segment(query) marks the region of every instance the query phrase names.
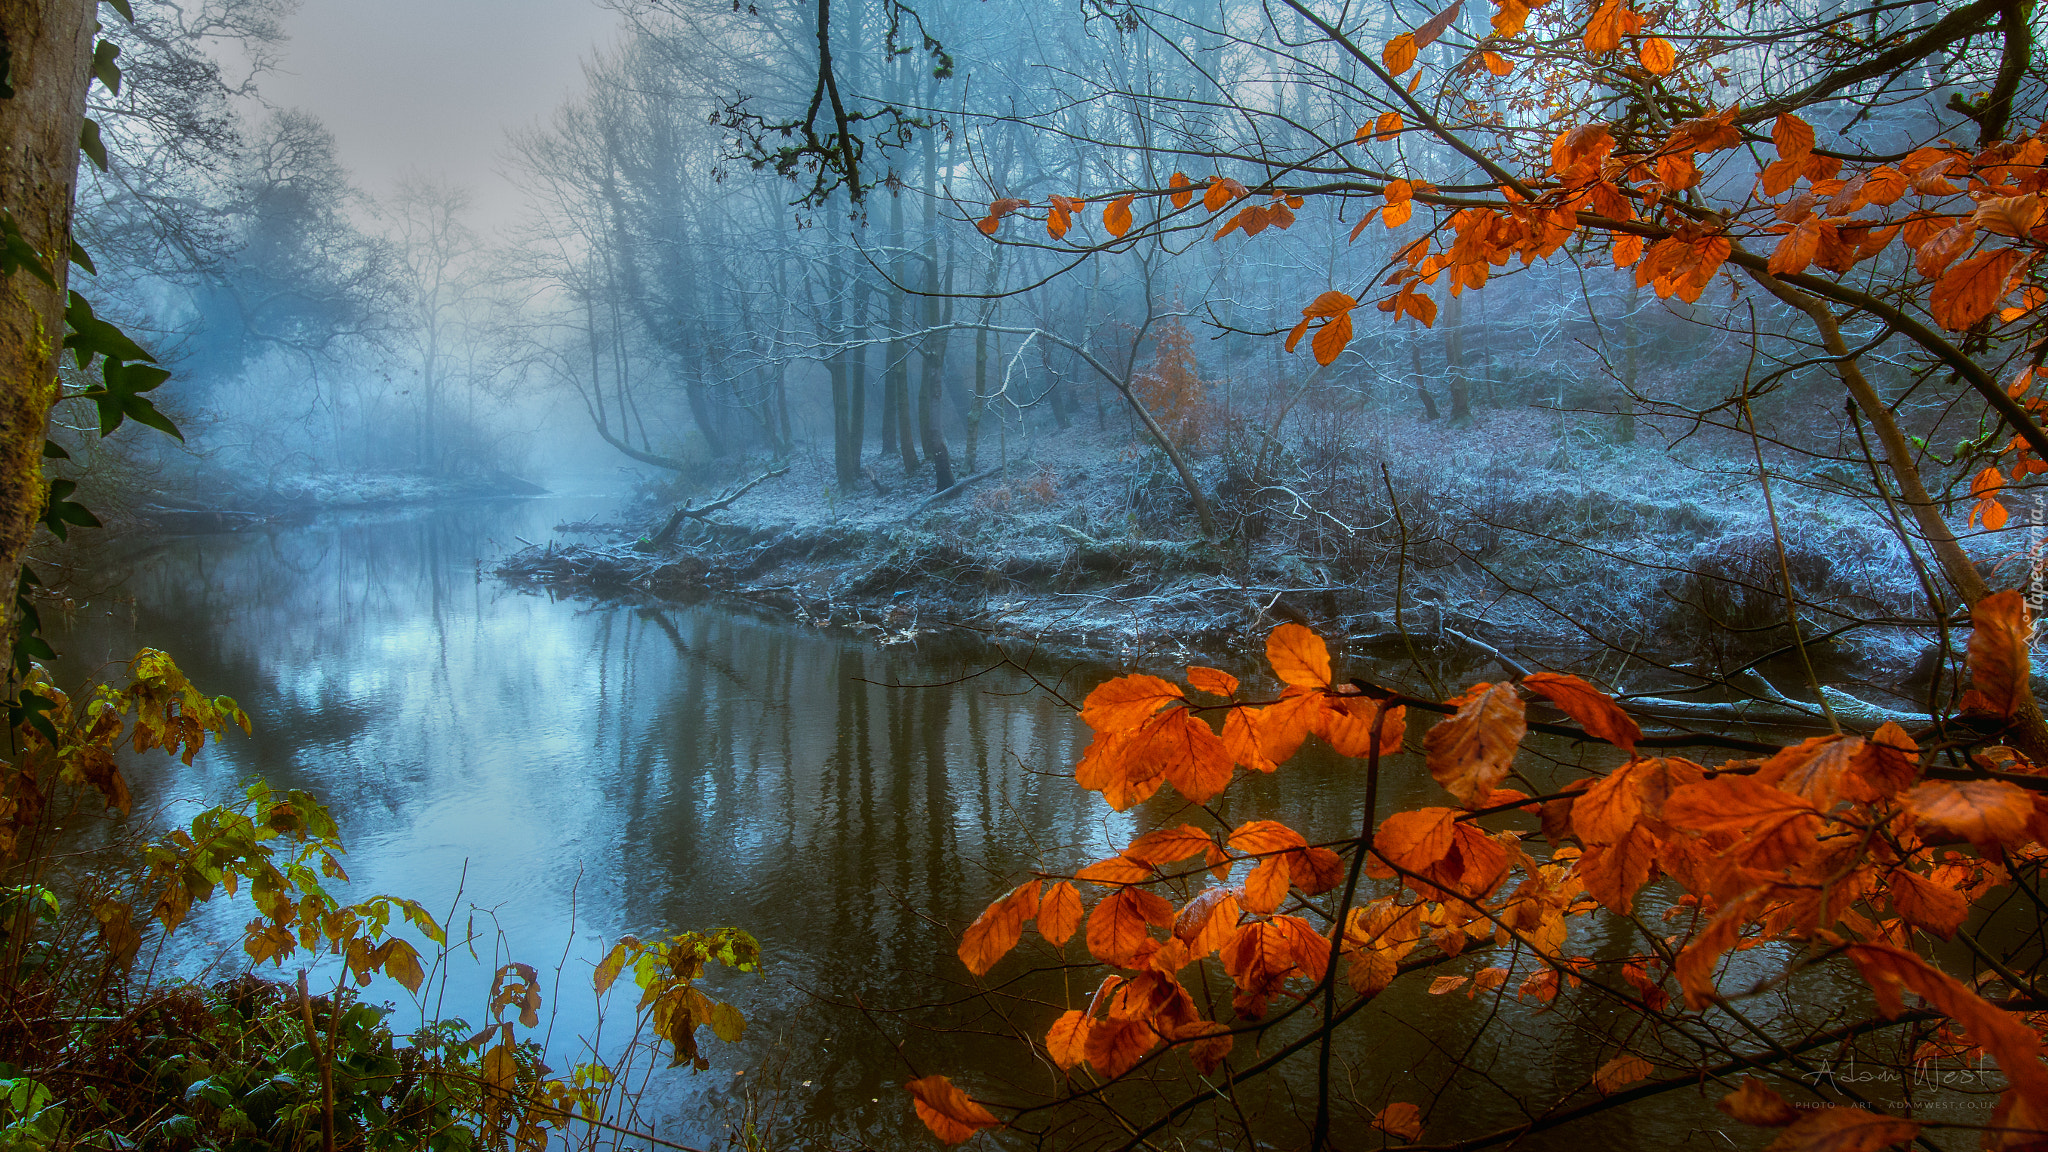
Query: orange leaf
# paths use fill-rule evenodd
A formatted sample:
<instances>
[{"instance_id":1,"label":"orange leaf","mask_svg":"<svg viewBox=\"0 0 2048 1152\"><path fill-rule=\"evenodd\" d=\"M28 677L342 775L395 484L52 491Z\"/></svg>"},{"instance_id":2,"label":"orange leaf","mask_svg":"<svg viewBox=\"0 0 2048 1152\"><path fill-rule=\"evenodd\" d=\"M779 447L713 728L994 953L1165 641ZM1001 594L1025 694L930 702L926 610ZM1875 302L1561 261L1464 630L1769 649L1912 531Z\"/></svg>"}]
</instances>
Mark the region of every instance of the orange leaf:
<instances>
[{"instance_id":1,"label":"orange leaf","mask_svg":"<svg viewBox=\"0 0 2048 1152\"><path fill-rule=\"evenodd\" d=\"M1649 1076L1656 1069L1648 1060L1633 1054L1623 1054L1610 1059L1594 1073L1594 1087L1605 1096Z\"/></svg>"},{"instance_id":2,"label":"orange leaf","mask_svg":"<svg viewBox=\"0 0 2048 1152\"><path fill-rule=\"evenodd\" d=\"M1981 850L1997 846L2016 846L2028 839L2027 824L2034 810L2030 795L2024 789L2002 780L1927 781L1902 794L1901 802L1923 839L1933 843L1950 843L1966 840Z\"/></svg>"},{"instance_id":3,"label":"orange leaf","mask_svg":"<svg viewBox=\"0 0 2048 1152\"><path fill-rule=\"evenodd\" d=\"M1284 899L1291 884L1291 872L1287 855L1271 855L1260 861L1246 878L1242 903L1246 910L1259 915L1269 915L1276 911Z\"/></svg>"},{"instance_id":4,"label":"orange leaf","mask_svg":"<svg viewBox=\"0 0 2048 1152\"><path fill-rule=\"evenodd\" d=\"M1768 263L1768 269L1773 275L1801 273L1808 267L1818 253L1820 242L1820 217L1810 215L1780 240Z\"/></svg>"},{"instance_id":5,"label":"orange leaf","mask_svg":"<svg viewBox=\"0 0 2048 1152\"><path fill-rule=\"evenodd\" d=\"M2048 1103L2048 1068L2041 1063L2041 1038L2018 1018L1982 999L1953 977L1941 972L1913 953L1886 944L1852 944L1847 950L1871 987L1880 1011L1890 1020L1905 1011L1900 988L1914 992L1964 1028L1971 1042L1992 1055L2012 1087L2037 1113Z\"/></svg>"},{"instance_id":6,"label":"orange leaf","mask_svg":"<svg viewBox=\"0 0 2048 1152\"><path fill-rule=\"evenodd\" d=\"M1037 927L1041 935L1054 946L1063 946L1072 936L1081 921L1084 909L1078 892L1071 883L1062 880L1049 888L1043 893L1036 919Z\"/></svg>"},{"instance_id":7,"label":"orange leaf","mask_svg":"<svg viewBox=\"0 0 2048 1152\"><path fill-rule=\"evenodd\" d=\"M1653 74L1661 76L1670 73L1676 64L1675 49L1669 41L1660 37L1652 37L1645 40L1639 48L1639 61L1645 69Z\"/></svg>"},{"instance_id":8,"label":"orange leaf","mask_svg":"<svg viewBox=\"0 0 2048 1152\"><path fill-rule=\"evenodd\" d=\"M1984 230L2010 237L2024 239L2030 236L2035 225L2041 221L2042 211L2039 195L2031 192L2024 195L1991 198L1980 202L1971 222Z\"/></svg>"},{"instance_id":9,"label":"orange leaf","mask_svg":"<svg viewBox=\"0 0 2048 1152\"><path fill-rule=\"evenodd\" d=\"M985 974L1021 940L1023 922L1038 914L1040 882L1035 879L1025 883L988 907L964 933L957 953L969 970L978 976Z\"/></svg>"},{"instance_id":10,"label":"orange leaf","mask_svg":"<svg viewBox=\"0 0 2048 1152\"><path fill-rule=\"evenodd\" d=\"M1577 676L1553 673L1536 673L1523 678L1522 685L1534 694L1549 700L1582 726L1588 734L1605 740L1633 756L1635 742L1643 735L1638 725L1608 696Z\"/></svg>"},{"instance_id":11,"label":"orange leaf","mask_svg":"<svg viewBox=\"0 0 2048 1152\"><path fill-rule=\"evenodd\" d=\"M1212 886L1204 890L1186 904L1175 917L1173 931L1176 938L1186 944L1191 958L1206 956L1220 946L1237 928L1241 909L1234 889Z\"/></svg>"},{"instance_id":12,"label":"orange leaf","mask_svg":"<svg viewBox=\"0 0 2048 1152\"><path fill-rule=\"evenodd\" d=\"M2018 248L2003 248L1984 253L1958 264L1938 281L1929 297L1928 308L1931 315L1952 332L1968 329L1988 315L2009 292L2009 285L2014 272L2030 258Z\"/></svg>"},{"instance_id":13,"label":"orange leaf","mask_svg":"<svg viewBox=\"0 0 2048 1152\"><path fill-rule=\"evenodd\" d=\"M1432 777L1468 807L1492 791L1506 775L1526 731L1525 706L1511 683L1479 684L1467 693L1456 715L1435 725L1424 737L1425 759Z\"/></svg>"},{"instance_id":14,"label":"orange leaf","mask_svg":"<svg viewBox=\"0 0 2048 1152\"><path fill-rule=\"evenodd\" d=\"M1767 1152L1879 1152L1883 1149L1912 1142L1920 1131L1921 1123L1852 1107L1831 1106L1805 1113L1768 1146Z\"/></svg>"},{"instance_id":15,"label":"orange leaf","mask_svg":"<svg viewBox=\"0 0 2048 1152\"><path fill-rule=\"evenodd\" d=\"M1215 843L1212 837L1192 825L1183 824L1172 828L1161 829L1145 834L1132 841L1123 855L1149 864L1162 865L1184 860L1192 856L1204 855Z\"/></svg>"},{"instance_id":16,"label":"orange leaf","mask_svg":"<svg viewBox=\"0 0 2048 1152\"><path fill-rule=\"evenodd\" d=\"M1390 1102L1371 1122L1371 1127L1409 1142L1418 1141L1423 1131L1418 1107L1410 1102Z\"/></svg>"},{"instance_id":17,"label":"orange leaf","mask_svg":"<svg viewBox=\"0 0 2048 1152\"><path fill-rule=\"evenodd\" d=\"M1266 647L1267 656L1275 673L1284 683L1307 688L1325 688L1332 683L1331 663L1327 647L1322 639L1311 630L1299 624L1289 622L1277 626L1269 635Z\"/></svg>"},{"instance_id":18,"label":"orange leaf","mask_svg":"<svg viewBox=\"0 0 2048 1152\"><path fill-rule=\"evenodd\" d=\"M1815 133L1811 126L1797 116L1787 113L1779 116L1774 123L1772 131L1773 140L1779 157L1788 162L1802 163L1812 151L1816 141Z\"/></svg>"},{"instance_id":19,"label":"orange leaf","mask_svg":"<svg viewBox=\"0 0 2048 1152\"><path fill-rule=\"evenodd\" d=\"M1360 695L1322 697L1320 701L1321 707L1310 716L1311 729L1341 755L1354 758L1366 758L1371 754L1373 740L1377 734L1379 752L1386 756L1400 750L1405 732L1405 708L1400 706L1384 710L1379 702Z\"/></svg>"},{"instance_id":20,"label":"orange leaf","mask_svg":"<svg viewBox=\"0 0 2048 1152\"><path fill-rule=\"evenodd\" d=\"M1584 882L1587 892L1609 910L1621 915L1630 914L1634 894L1654 876L1661 845L1656 836L1646 828L1638 826L1627 830L1615 843L1586 845L1575 874Z\"/></svg>"},{"instance_id":21,"label":"orange leaf","mask_svg":"<svg viewBox=\"0 0 2048 1152\"><path fill-rule=\"evenodd\" d=\"M1623 9L1621 0L1606 0L1589 22L1584 33L1583 42L1587 53L1599 55L1618 48L1622 39L1621 22Z\"/></svg>"},{"instance_id":22,"label":"orange leaf","mask_svg":"<svg viewBox=\"0 0 2048 1152\"><path fill-rule=\"evenodd\" d=\"M1968 647L1970 689L1962 703L1966 711L2010 718L2031 693L2029 643L2032 627L2026 600L2019 591L2009 589L1992 594L1971 607L1973 629Z\"/></svg>"},{"instance_id":23,"label":"orange leaf","mask_svg":"<svg viewBox=\"0 0 2048 1152\"><path fill-rule=\"evenodd\" d=\"M1269 773L1275 771L1277 766L1264 752L1256 719L1259 713L1251 709L1235 708L1227 715L1224 727L1223 740L1226 750L1235 764L1251 770ZM1296 748L1300 741L1298 736L1295 741Z\"/></svg>"},{"instance_id":24,"label":"orange leaf","mask_svg":"<svg viewBox=\"0 0 2048 1152\"><path fill-rule=\"evenodd\" d=\"M1128 194L1113 202L1104 209L1103 224L1112 237L1120 238L1129 230L1132 224L1131 206L1136 194Z\"/></svg>"},{"instance_id":25,"label":"orange leaf","mask_svg":"<svg viewBox=\"0 0 2048 1152\"><path fill-rule=\"evenodd\" d=\"M1192 184L1186 175L1177 171L1170 178L1169 185L1173 190L1170 196L1170 200L1176 210L1184 208L1190 203L1192 197Z\"/></svg>"},{"instance_id":26,"label":"orange leaf","mask_svg":"<svg viewBox=\"0 0 2048 1152\"><path fill-rule=\"evenodd\" d=\"M1511 72L1512 66L1507 59L1497 52L1487 50L1480 53L1480 60L1487 70L1494 76L1506 76Z\"/></svg>"},{"instance_id":27,"label":"orange leaf","mask_svg":"<svg viewBox=\"0 0 2048 1152\"><path fill-rule=\"evenodd\" d=\"M1152 939L1146 928L1150 925L1170 925L1175 917L1171 905L1157 895L1138 887L1123 887L1100 902L1088 918L1086 940L1090 952L1100 960L1121 967L1138 955Z\"/></svg>"},{"instance_id":28,"label":"orange leaf","mask_svg":"<svg viewBox=\"0 0 2048 1152\"><path fill-rule=\"evenodd\" d=\"M1158 1034L1147 1021L1127 1019L1091 1020L1086 1041L1087 1062L1107 1079L1119 1076L1137 1064L1158 1042Z\"/></svg>"},{"instance_id":29,"label":"orange leaf","mask_svg":"<svg viewBox=\"0 0 2048 1152\"><path fill-rule=\"evenodd\" d=\"M1085 699L1079 715L1083 721L1098 732L1108 732L1136 728L1172 700L1185 698L1180 687L1161 678L1142 674L1133 674L1108 680L1096 688Z\"/></svg>"},{"instance_id":30,"label":"orange leaf","mask_svg":"<svg viewBox=\"0 0 2048 1152\"><path fill-rule=\"evenodd\" d=\"M1339 356L1350 341L1353 333L1353 323L1347 311L1337 316L1326 323L1318 330L1311 344L1314 357L1320 365L1329 365Z\"/></svg>"},{"instance_id":31,"label":"orange leaf","mask_svg":"<svg viewBox=\"0 0 2048 1152\"><path fill-rule=\"evenodd\" d=\"M1091 1021L1082 1011L1077 1009L1064 1012L1054 1023L1046 1037L1047 1054L1062 1071L1070 1070L1086 1060L1086 1044Z\"/></svg>"},{"instance_id":32,"label":"orange leaf","mask_svg":"<svg viewBox=\"0 0 2048 1152\"><path fill-rule=\"evenodd\" d=\"M983 1107L970 1099L944 1075L932 1075L907 1083L906 1088L913 1094L917 1115L943 1143L950 1144L961 1143L983 1129L998 1127L1002 1124Z\"/></svg>"},{"instance_id":33,"label":"orange leaf","mask_svg":"<svg viewBox=\"0 0 2048 1152\"><path fill-rule=\"evenodd\" d=\"M1452 4L1417 28L1412 35L1417 48L1426 47L1437 39L1451 24L1455 19L1462 6L1463 0L1455 0Z\"/></svg>"},{"instance_id":34,"label":"orange leaf","mask_svg":"<svg viewBox=\"0 0 2048 1152\"><path fill-rule=\"evenodd\" d=\"M1142 761L1157 764L1164 777L1187 799L1196 803L1205 803L1219 793L1229 784L1232 774L1232 757L1223 742L1207 724L1185 709L1177 709L1149 732L1149 737L1134 745L1132 755Z\"/></svg>"},{"instance_id":35,"label":"orange leaf","mask_svg":"<svg viewBox=\"0 0 2048 1152\"><path fill-rule=\"evenodd\" d=\"M1403 74L1414 64L1418 51L1418 47L1412 34L1403 33L1390 40L1385 46L1383 52L1383 62L1388 71L1396 76Z\"/></svg>"},{"instance_id":36,"label":"orange leaf","mask_svg":"<svg viewBox=\"0 0 2048 1152\"><path fill-rule=\"evenodd\" d=\"M1443 975L1433 980L1427 991L1429 995L1445 995L1460 988L1469 980L1469 976L1463 975Z\"/></svg>"},{"instance_id":37,"label":"orange leaf","mask_svg":"<svg viewBox=\"0 0 2048 1152\"><path fill-rule=\"evenodd\" d=\"M1104 886L1112 886L1139 883L1153 878L1153 870L1148 863L1121 854L1088 865L1076 873L1074 879Z\"/></svg>"},{"instance_id":38,"label":"orange leaf","mask_svg":"<svg viewBox=\"0 0 2048 1152\"><path fill-rule=\"evenodd\" d=\"M1409 200L1402 200L1387 204L1381 216L1383 223L1390 229L1397 228L1408 221L1413 213L1413 202Z\"/></svg>"},{"instance_id":39,"label":"orange leaf","mask_svg":"<svg viewBox=\"0 0 2048 1152\"><path fill-rule=\"evenodd\" d=\"M1909 924L1947 940L1952 938L1968 914L1968 903L1964 896L1952 887L1938 883L1902 868L1893 870L1887 877L1894 911Z\"/></svg>"},{"instance_id":40,"label":"orange leaf","mask_svg":"<svg viewBox=\"0 0 2048 1152\"><path fill-rule=\"evenodd\" d=\"M1337 317L1357 307L1357 300L1345 293L1333 290L1321 293L1303 311L1304 317L1315 318Z\"/></svg>"},{"instance_id":41,"label":"orange leaf","mask_svg":"<svg viewBox=\"0 0 2048 1152\"><path fill-rule=\"evenodd\" d=\"M1724 1097L1716 1103L1716 1108L1744 1123L1769 1127L1783 1127L1792 1123L1800 1117L1801 1111L1754 1076L1745 1076L1740 1088Z\"/></svg>"},{"instance_id":42,"label":"orange leaf","mask_svg":"<svg viewBox=\"0 0 2048 1152\"><path fill-rule=\"evenodd\" d=\"M1406 126L1403 117L1397 112L1390 111L1377 117L1374 126L1374 138L1381 141L1393 139Z\"/></svg>"},{"instance_id":43,"label":"orange leaf","mask_svg":"<svg viewBox=\"0 0 2048 1152\"><path fill-rule=\"evenodd\" d=\"M1239 683L1237 679L1229 673L1208 666L1188 666L1187 671L1189 683L1194 687L1209 694L1226 698L1235 694Z\"/></svg>"},{"instance_id":44,"label":"orange leaf","mask_svg":"<svg viewBox=\"0 0 2048 1152\"><path fill-rule=\"evenodd\" d=\"M1258 712L1254 718L1259 750L1271 763L1282 763L1292 757L1313 725L1316 715L1324 705L1313 693L1301 688L1291 688L1281 701Z\"/></svg>"}]
</instances>

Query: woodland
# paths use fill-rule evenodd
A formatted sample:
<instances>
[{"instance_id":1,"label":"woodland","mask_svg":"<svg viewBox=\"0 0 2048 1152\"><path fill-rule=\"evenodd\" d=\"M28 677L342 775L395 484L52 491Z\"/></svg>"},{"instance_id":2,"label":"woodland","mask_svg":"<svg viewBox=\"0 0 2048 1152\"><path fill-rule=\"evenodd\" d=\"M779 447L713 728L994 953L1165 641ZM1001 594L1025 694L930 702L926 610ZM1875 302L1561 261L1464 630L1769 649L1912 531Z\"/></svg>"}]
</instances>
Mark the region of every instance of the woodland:
<instances>
[{"instance_id":1,"label":"woodland","mask_svg":"<svg viewBox=\"0 0 2048 1152\"><path fill-rule=\"evenodd\" d=\"M11 598L7 768L0 772L0 1147L140 1149L691 1147L636 1103L662 1075L706 1071L762 1021L723 996L776 945L740 924L619 935L577 975L629 1032L561 1059L541 1016L561 985L524 960L490 964L482 1013L457 1018L432 995L478 955L475 921L350 884L340 825L318 794L257 780L172 825L129 816L138 775L250 734L252 702L208 693L155 647L87 684L59 683L60 618L116 580L112 546L194 533L289 533L336 510L535 494L570 477L627 470L631 499L476 565L475 581L608 614L731 602L876 648L965 635L1070 720L1072 756L1027 766L1037 790L1083 793L1110 851L1044 845L1014 808L1015 860L941 862L987 891L927 960L933 995L891 1040L912 1142L1028 1148L1547 1148L1679 1114L1707 1141L1786 1152L2048 1147L2048 736L2029 659L2042 583L2048 390L2048 20L2031 1L1073 0L610 0L618 36L583 61L584 89L502 146L525 210L487 228L460 181L434 174L364 190L317 117L264 103L287 0L23 0L0 7L0 554ZM1393 1008L1420 995L1542 1072L1483 1063L1478 1040L1422 1031L1444 1073L1430 1092L1362 1073ZM211 903L248 900L235 980L185 980L164 945ZM728 1147L867 1146L866 1136L798 1137L749 1111Z\"/></svg>"}]
</instances>

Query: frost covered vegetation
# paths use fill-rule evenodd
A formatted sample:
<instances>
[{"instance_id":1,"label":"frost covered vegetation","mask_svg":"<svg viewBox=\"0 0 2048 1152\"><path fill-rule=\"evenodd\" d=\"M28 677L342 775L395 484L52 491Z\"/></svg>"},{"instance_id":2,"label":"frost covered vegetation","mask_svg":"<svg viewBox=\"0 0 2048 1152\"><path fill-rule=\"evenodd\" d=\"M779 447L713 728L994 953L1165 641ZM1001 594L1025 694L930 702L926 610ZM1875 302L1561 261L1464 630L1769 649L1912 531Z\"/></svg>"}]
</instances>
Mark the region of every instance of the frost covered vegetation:
<instances>
[{"instance_id":1,"label":"frost covered vegetation","mask_svg":"<svg viewBox=\"0 0 2048 1152\"><path fill-rule=\"evenodd\" d=\"M139 878L57 877L53 800L126 809L114 744L191 750L240 714L151 652L81 709L49 684L27 551L112 515L238 529L288 507L519 488L508 467L594 451L644 470L644 502L624 524L579 526L505 561L503 575L604 596L736 593L894 645L939 626L1114 650L1129 663L1267 664L1250 685L1216 666L1116 677L1071 702L1093 736L1073 779L1137 822L1116 856L1086 864L1047 853L960 936L978 1030L1015 1039L1031 1071L966 1089L930 1069L907 1086L938 1139L1134 1148L1179 1125L1214 1143L1498 1145L1716 1082L1716 1108L1792 1151L2048 1146L2043 991L2048 734L2030 681L2042 427L2048 135L2040 16L2029 3L1646 5L1600 0L1314 4L622 2L619 39L587 62L587 91L507 145L532 212L496 239L471 228L459 186L425 177L368 197L309 116L245 119L209 45L229 41L262 72L282 8L265 0L120 3L102 41L79 0L6 9L5 307L4 556L17 581L6 806L17 870L3 960L6 1137L27 1147L539 1147L550 1129L617 1135L620 1069L600 1058L557 1077L518 1036L539 1020L535 970L500 967L481 1032L433 1019L406 1041L347 987L375 969L417 992L428 973L393 917L447 952L437 918L395 896L341 903L338 834L314 798L262 789L142 848ZM1554 1010L1604 1057L1582 1077L1498 1090L1525 1120L1478 1132L1456 1104L1350 1088L1334 1066L1374 998L1427 971L1430 995L1485 993L1511 1030ZM752 939L729 931L620 942L594 973L599 996L632 964L647 1048L699 1066L698 1029L736 1039L740 1014L695 987L710 962L751 970ZM255 964L325 948L347 970L328 998L254 981L197 990L134 969L197 900L247 884L258 909L242 945ZM1365 808L1324 839L1227 807L1238 779L1284 779L1310 736L1366 774ZM1823 1049L1888 1071L1974 1069L1972 1101L1862 1096L1816 1062ZM1455 807L1381 797L1380 760L1412 746ZM1014 967L1027 922L1050 950ZM1369 670L1340 678L1323 635ZM108 439L127 421L180 441ZM73 203L73 140L91 163ZM1444 717L1411 741L1409 711Z\"/></svg>"}]
</instances>

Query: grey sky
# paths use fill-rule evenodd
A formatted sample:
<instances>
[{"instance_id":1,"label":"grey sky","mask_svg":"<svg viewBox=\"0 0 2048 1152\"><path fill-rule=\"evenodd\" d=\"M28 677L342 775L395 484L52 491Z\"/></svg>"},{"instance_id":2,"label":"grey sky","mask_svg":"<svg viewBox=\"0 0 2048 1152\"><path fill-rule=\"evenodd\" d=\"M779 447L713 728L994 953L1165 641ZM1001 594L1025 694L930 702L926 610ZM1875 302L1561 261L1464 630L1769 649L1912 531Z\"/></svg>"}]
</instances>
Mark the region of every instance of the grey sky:
<instances>
[{"instance_id":1,"label":"grey sky","mask_svg":"<svg viewBox=\"0 0 2048 1152\"><path fill-rule=\"evenodd\" d=\"M313 112L329 126L359 187L374 195L385 195L408 168L441 175L471 189L477 206L475 225L493 228L518 216L520 196L499 173L506 132L542 119L582 85L581 62L595 46L610 43L619 17L590 0L306 0L285 25L291 39L283 48L280 72L258 81L269 103Z\"/></svg>"}]
</instances>

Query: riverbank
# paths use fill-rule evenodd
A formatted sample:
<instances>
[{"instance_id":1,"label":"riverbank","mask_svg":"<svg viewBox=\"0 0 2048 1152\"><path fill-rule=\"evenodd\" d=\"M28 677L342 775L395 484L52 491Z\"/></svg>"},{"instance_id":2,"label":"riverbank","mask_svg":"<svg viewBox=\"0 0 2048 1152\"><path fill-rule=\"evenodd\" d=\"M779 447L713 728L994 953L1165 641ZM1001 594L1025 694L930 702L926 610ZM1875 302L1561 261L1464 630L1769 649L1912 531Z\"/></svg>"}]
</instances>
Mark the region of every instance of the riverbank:
<instances>
[{"instance_id":1,"label":"riverbank","mask_svg":"<svg viewBox=\"0 0 2048 1152\"><path fill-rule=\"evenodd\" d=\"M1185 490L1159 453L1135 449L1120 433L1078 429L1036 440L1023 455L934 501L928 473L904 479L899 462L870 461L859 492L839 491L827 460L805 455L730 469L755 485L707 514L741 484L654 505L616 521L559 525L556 537L506 557L495 571L512 584L597 600L684 601L725 594L816 625L854 630L895 645L940 628L1136 663L1227 662L1257 651L1275 622L1301 621L1357 653L1448 680L1525 667L1580 668L1637 692L1673 692L1756 661L1780 673L1793 657L1779 588L1777 544L1754 497L1754 476L1704 455L1613 445L1562 456L1547 437L1520 437L1512 422L1472 430L1482 448L1420 456L1393 446L1423 442L1429 428L1394 421L1321 455L1308 446L1264 458L1225 446L1197 457L1197 477L1216 509L1217 538L1201 537ZM1932 632L1896 623L1924 612L1903 548L1860 507L1808 491L1783 498L1784 545L1801 606L1802 631L1828 682L1902 705L1920 696Z\"/></svg>"}]
</instances>

